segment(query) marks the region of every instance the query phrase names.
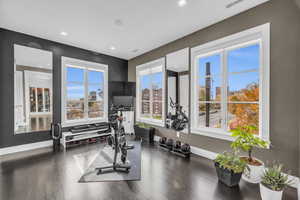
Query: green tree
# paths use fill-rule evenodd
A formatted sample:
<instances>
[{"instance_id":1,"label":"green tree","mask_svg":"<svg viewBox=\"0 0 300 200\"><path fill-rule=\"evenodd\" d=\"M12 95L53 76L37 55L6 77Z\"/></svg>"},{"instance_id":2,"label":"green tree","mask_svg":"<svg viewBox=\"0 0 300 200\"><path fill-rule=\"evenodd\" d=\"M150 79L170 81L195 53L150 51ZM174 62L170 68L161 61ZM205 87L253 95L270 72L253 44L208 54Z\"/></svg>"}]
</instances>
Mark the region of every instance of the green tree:
<instances>
[{"instance_id":1,"label":"green tree","mask_svg":"<svg viewBox=\"0 0 300 200\"><path fill-rule=\"evenodd\" d=\"M232 136L236 138L234 142L231 143L231 148L232 148L236 151L241 150L248 153L248 162L250 163L254 161L252 154L254 148L267 148L268 144L267 142L261 139L255 135L253 134L257 129L257 127L253 126L249 126L237 127L237 128L231 131L232 132Z\"/></svg>"}]
</instances>

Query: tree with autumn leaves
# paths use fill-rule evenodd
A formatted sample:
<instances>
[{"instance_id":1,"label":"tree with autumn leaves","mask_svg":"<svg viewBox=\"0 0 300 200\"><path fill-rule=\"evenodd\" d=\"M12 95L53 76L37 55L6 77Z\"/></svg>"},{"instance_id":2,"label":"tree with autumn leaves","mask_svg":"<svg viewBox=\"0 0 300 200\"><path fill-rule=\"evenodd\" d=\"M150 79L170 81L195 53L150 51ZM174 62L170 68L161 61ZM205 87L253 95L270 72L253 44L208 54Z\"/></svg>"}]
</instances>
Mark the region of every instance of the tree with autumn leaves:
<instances>
[{"instance_id":1,"label":"tree with autumn leaves","mask_svg":"<svg viewBox=\"0 0 300 200\"><path fill-rule=\"evenodd\" d=\"M259 100L259 87L257 83L253 84L248 85L245 89L240 90L237 92L232 92L229 96L229 102L233 102L228 104L228 108L229 112L235 116L235 118L229 121L229 126L230 130L234 129L238 127L249 126L253 126L258 127L259 121L259 104L257 103ZM254 102L252 103L237 103L239 102ZM258 135L258 130L254 133Z\"/></svg>"}]
</instances>

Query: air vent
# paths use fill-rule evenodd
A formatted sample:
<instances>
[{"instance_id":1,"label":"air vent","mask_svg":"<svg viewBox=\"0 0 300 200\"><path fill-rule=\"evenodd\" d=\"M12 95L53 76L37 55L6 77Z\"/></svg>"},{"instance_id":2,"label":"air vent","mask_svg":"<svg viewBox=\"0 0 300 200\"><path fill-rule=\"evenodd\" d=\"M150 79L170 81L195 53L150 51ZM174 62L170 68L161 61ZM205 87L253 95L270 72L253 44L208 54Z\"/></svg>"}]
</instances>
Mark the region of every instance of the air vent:
<instances>
[{"instance_id":1,"label":"air vent","mask_svg":"<svg viewBox=\"0 0 300 200\"><path fill-rule=\"evenodd\" d=\"M236 0L226 5L226 8L230 8L244 1L245 0Z\"/></svg>"}]
</instances>

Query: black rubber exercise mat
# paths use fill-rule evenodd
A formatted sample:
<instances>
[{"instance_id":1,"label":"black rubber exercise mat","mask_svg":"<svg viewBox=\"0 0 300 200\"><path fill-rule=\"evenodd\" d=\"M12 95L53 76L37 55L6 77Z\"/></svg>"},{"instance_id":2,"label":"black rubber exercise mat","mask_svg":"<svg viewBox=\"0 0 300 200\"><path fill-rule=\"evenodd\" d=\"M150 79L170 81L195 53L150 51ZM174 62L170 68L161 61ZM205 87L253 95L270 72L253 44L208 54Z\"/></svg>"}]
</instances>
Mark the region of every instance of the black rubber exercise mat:
<instances>
[{"instance_id":1,"label":"black rubber exercise mat","mask_svg":"<svg viewBox=\"0 0 300 200\"><path fill-rule=\"evenodd\" d=\"M134 149L130 150L128 150L128 154L127 155L130 162L131 168L129 172L130 173L116 172L110 172L108 171L105 173L97 175L98 170L97 172L96 168L99 167L104 167L108 165L111 165L113 161L114 151L111 147L107 145L98 152L90 163L88 167L84 171L82 176L79 181L80 182L84 183L85 182L100 182L123 181L136 181L141 179L141 142L139 141L129 141L128 143L134 145Z\"/></svg>"}]
</instances>

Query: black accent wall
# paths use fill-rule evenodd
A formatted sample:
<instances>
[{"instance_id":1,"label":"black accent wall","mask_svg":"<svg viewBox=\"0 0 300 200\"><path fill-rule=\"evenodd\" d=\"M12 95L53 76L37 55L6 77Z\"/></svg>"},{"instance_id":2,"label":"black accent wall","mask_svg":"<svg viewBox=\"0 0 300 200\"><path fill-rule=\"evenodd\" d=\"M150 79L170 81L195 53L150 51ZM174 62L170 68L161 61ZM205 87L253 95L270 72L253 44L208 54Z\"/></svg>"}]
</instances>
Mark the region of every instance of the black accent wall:
<instances>
[{"instance_id":1,"label":"black accent wall","mask_svg":"<svg viewBox=\"0 0 300 200\"><path fill-rule=\"evenodd\" d=\"M110 87L109 95L109 99L111 100L113 96L131 96L135 97L136 95L136 83L134 82L116 81L113 81L109 82L109 89Z\"/></svg>"},{"instance_id":2,"label":"black accent wall","mask_svg":"<svg viewBox=\"0 0 300 200\"><path fill-rule=\"evenodd\" d=\"M13 45L17 44L36 48L51 51L53 54L53 123L61 122L61 57L64 56L94 62L106 64L109 66L109 81L116 81L127 82L128 78L128 61L126 60L98 53L59 43L47 40L16 32L3 29L0 28L0 109L0 148L43 141L51 139L49 131L29 133L14 135L14 50ZM108 88L110 95L112 92L110 86Z\"/></svg>"}]
</instances>

